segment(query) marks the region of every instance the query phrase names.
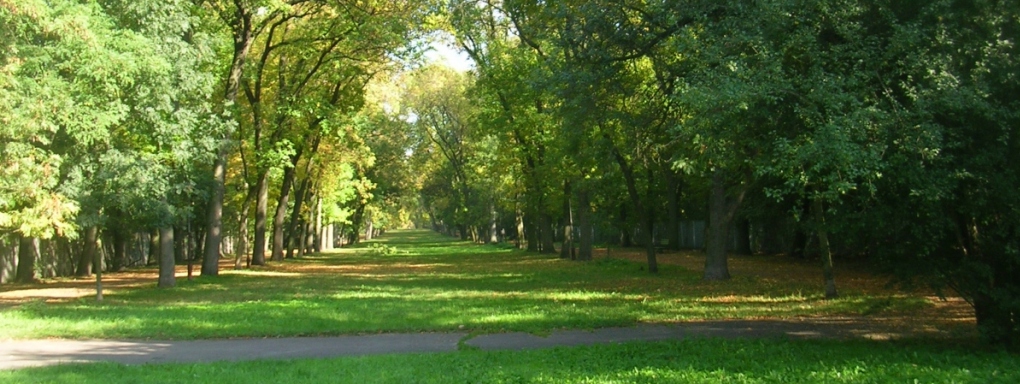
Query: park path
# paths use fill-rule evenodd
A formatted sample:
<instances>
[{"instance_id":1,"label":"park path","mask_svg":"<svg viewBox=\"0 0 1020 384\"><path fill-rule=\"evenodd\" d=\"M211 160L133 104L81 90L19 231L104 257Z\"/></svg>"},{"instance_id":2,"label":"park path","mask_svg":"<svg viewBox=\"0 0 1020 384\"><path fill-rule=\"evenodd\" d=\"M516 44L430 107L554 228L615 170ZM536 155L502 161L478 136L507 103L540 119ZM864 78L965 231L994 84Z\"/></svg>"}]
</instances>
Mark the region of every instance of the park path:
<instances>
[{"instance_id":1,"label":"park path","mask_svg":"<svg viewBox=\"0 0 1020 384\"><path fill-rule=\"evenodd\" d=\"M456 352L461 344L482 350L516 350L624 342L678 340L701 337L815 339L893 339L918 336L927 337L940 335L904 333L879 321L867 318L832 318L826 319L728 321L695 322L664 325L647 325L589 330L560 330L543 337L519 332L480 335L472 337L466 332L357 335L328 337L266 338L181 341L123 340L14 340L0 341L0 370L71 363L110 362L125 364L175 363L272 359L318 358L398 353Z\"/></svg>"}]
</instances>

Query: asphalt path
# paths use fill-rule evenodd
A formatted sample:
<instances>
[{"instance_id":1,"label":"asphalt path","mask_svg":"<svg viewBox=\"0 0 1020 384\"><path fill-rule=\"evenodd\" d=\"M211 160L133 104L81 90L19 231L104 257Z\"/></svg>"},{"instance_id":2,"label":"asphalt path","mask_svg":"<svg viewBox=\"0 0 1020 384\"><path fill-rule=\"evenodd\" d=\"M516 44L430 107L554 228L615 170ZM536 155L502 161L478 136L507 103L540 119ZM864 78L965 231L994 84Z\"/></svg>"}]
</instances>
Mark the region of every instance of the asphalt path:
<instances>
[{"instance_id":1,"label":"asphalt path","mask_svg":"<svg viewBox=\"0 0 1020 384\"><path fill-rule=\"evenodd\" d=\"M71 363L112 362L125 364L183 363L272 359L321 358L380 354L450 352L457 351L460 344L482 350L517 350L612 343L644 341L679 340L694 337L814 339L825 338L853 338L886 339L905 336L869 323L837 321L724 321L684 323L665 325L642 325L634 327L604 328L592 330L561 330L542 336L519 332L488 334L473 336L466 332L434 333L381 334L325 337L226 339L179 341L127 340L0 340L0 370Z\"/></svg>"}]
</instances>

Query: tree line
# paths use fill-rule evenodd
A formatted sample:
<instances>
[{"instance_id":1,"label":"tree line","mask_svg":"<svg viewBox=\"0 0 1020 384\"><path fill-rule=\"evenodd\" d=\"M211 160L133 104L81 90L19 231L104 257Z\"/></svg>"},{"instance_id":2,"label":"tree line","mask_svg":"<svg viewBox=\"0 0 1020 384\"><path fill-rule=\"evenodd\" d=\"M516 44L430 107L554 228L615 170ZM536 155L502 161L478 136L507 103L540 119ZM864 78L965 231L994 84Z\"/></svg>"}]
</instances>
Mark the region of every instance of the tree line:
<instances>
[{"instance_id":1,"label":"tree line","mask_svg":"<svg viewBox=\"0 0 1020 384\"><path fill-rule=\"evenodd\" d=\"M405 80L407 110L416 132L415 169L422 175L420 203L430 226L480 241L514 240L531 251L558 252L564 257L591 259L593 242L637 243L645 248L648 272L657 271L657 250L681 245L679 226L688 219L706 220L704 279L728 279L727 254L735 236L746 250L751 236L758 251L808 254L820 260L820 288L829 299L838 295L834 258L861 258L907 281L921 281L962 296L974 306L982 332L997 343L1019 346L1020 202L1014 192L1020 184L1018 121L1017 35L1020 31L1020 5L1012 1L673 1L597 0L593 1L465 0L444 3L442 24L476 65L469 75L425 67Z\"/></svg>"}]
</instances>

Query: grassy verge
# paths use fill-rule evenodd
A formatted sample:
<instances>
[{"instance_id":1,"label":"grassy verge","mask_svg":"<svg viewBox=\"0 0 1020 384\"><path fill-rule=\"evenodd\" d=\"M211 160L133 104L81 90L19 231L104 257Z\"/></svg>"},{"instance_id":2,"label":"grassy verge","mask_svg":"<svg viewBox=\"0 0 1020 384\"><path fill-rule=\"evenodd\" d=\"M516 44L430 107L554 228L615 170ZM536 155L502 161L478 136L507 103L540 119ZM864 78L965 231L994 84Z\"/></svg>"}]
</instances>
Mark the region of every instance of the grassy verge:
<instances>
[{"instance_id":1,"label":"grassy verge","mask_svg":"<svg viewBox=\"0 0 1020 384\"><path fill-rule=\"evenodd\" d=\"M133 271L139 280L136 284L111 285L102 304L88 298L49 300L26 298L6 301L0 312L0 338L136 338L173 339L354 334L359 333L464 330L475 332L523 331L541 333L560 328L585 328L710 319L748 319L851 315L912 316L933 306L926 298L888 291L864 275L843 274L841 300L822 300L817 274L775 267L766 259L751 261L781 271L764 275L742 274L727 282L702 282L699 270L665 262L658 275L649 275L640 263L623 258L605 258L586 264L494 246L474 245L422 231L390 232L382 239L362 246L239 272L225 270L220 277L180 280L177 289L155 289L155 270ZM8 297L22 290L88 288L90 283L61 280L38 286L2 286L0 292Z\"/></svg>"},{"instance_id":2,"label":"grassy verge","mask_svg":"<svg viewBox=\"0 0 1020 384\"><path fill-rule=\"evenodd\" d=\"M111 364L71 365L0 372L0 382L37 383L160 383L164 382L223 383L283 382L292 383L350 382L371 383L665 383L912 383L946 382L961 383L1020 383L1020 359L1004 353L972 352L929 344L880 343L859 341L789 341L697 339L684 341L606 345L527 351L466 351L440 354L390 355L349 358L127 366Z\"/></svg>"}]
</instances>

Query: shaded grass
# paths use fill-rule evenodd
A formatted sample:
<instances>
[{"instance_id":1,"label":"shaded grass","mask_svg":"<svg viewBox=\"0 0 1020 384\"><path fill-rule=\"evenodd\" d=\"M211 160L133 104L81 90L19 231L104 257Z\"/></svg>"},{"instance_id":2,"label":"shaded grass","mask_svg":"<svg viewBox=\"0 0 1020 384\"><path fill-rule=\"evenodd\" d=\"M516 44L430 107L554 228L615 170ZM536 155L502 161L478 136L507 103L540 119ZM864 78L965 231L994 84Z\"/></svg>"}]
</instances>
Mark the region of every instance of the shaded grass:
<instances>
[{"instance_id":1,"label":"shaded grass","mask_svg":"<svg viewBox=\"0 0 1020 384\"><path fill-rule=\"evenodd\" d=\"M425 231L392 232L371 243L242 272L223 271L221 277L179 281L179 287L167 290L154 289L154 283L111 291L103 303L80 299L53 303L38 301L25 302L0 312L0 338L144 338L167 339L324 335L390 332L441 331L463 329L473 332L522 331L540 333L562 328L592 328L643 323L728 319L778 319L805 316L911 315L931 308L932 304L925 298L875 290L874 284L844 285L841 300L822 300L816 276L792 276L785 280L742 275L725 282L702 282L700 273L678 265L663 264L658 275L647 274L642 263L624 259L604 258L586 264L499 247L462 242Z\"/></svg>"},{"instance_id":2,"label":"shaded grass","mask_svg":"<svg viewBox=\"0 0 1020 384\"><path fill-rule=\"evenodd\" d=\"M375 383L707 383L917 383L943 382L964 383L1014 383L1020 381L1020 361L1016 356L986 351L970 351L939 344L884 343L858 341L806 341L694 339L681 341L618 344L525 351L465 351L446 353L290 360L130 366L111 364L69 365L0 372L0 381L24 383L154 383L173 382L210 383L248 383L271 382L302 383L340 382Z\"/></svg>"}]
</instances>

